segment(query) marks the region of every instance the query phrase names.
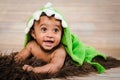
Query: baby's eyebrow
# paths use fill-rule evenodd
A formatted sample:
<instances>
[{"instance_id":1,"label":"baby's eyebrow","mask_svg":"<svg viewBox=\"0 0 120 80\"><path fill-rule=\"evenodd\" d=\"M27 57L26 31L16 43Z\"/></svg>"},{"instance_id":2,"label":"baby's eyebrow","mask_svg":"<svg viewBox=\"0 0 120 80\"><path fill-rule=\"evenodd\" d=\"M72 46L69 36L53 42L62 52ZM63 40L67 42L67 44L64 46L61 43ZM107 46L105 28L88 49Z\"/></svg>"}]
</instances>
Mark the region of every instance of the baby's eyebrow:
<instances>
[{"instance_id":1,"label":"baby's eyebrow","mask_svg":"<svg viewBox=\"0 0 120 80\"><path fill-rule=\"evenodd\" d=\"M61 30L62 30L62 26L61 25L57 25L56 23L55 27L56 26Z\"/></svg>"},{"instance_id":2,"label":"baby's eyebrow","mask_svg":"<svg viewBox=\"0 0 120 80\"><path fill-rule=\"evenodd\" d=\"M43 24L39 24L39 27L44 26L46 26L46 24L42 23Z\"/></svg>"}]
</instances>

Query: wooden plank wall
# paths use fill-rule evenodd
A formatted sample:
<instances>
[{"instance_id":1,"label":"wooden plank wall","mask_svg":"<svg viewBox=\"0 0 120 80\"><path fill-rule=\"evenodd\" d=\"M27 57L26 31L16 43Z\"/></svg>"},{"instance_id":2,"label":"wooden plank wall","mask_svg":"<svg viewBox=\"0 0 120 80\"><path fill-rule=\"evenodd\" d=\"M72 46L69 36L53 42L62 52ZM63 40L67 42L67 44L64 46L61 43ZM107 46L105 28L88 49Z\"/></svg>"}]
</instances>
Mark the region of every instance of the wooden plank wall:
<instances>
[{"instance_id":1,"label":"wooden plank wall","mask_svg":"<svg viewBox=\"0 0 120 80\"><path fill-rule=\"evenodd\" d=\"M120 56L120 0L28 0L0 0L0 50L3 51L9 50L15 49L13 50L18 50L22 49L24 40L24 30L26 22L30 15L32 15L32 13L41 8L45 3L49 2L53 3L53 6L61 12L65 17L70 25L70 28L73 33L77 34L80 38L85 44L85 45L89 45L94 47L100 51L108 55L111 55L119 58Z\"/></svg>"}]
</instances>

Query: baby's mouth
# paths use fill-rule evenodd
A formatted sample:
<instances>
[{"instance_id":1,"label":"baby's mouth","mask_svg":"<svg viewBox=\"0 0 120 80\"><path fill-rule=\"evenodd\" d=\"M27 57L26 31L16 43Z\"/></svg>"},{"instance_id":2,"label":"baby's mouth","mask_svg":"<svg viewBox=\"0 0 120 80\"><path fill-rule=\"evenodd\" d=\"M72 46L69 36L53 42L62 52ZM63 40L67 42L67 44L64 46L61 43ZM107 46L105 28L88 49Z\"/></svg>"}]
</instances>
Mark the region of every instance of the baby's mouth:
<instances>
[{"instance_id":1,"label":"baby's mouth","mask_svg":"<svg viewBox=\"0 0 120 80\"><path fill-rule=\"evenodd\" d=\"M50 40L46 40L43 42L50 43L54 43L54 41Z\"/></svg>"},{"instance_id":2,"label":"baby's mouth","mask_svg":"<svg viewBox=\"0 0 120 80\"><path fill-rule=\"evenodd\" d=\"M47 45L45 46L50 46L55 42L53 40L44 40L44 43Z\"/></svg>"}]
</instances>

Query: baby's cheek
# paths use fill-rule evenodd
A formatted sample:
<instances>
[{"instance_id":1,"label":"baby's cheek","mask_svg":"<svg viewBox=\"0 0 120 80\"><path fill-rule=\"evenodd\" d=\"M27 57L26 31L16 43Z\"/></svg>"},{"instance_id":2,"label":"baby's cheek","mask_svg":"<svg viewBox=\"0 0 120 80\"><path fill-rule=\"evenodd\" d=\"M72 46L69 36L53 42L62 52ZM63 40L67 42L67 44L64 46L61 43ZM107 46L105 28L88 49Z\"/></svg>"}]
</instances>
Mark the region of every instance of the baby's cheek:
<instances>
[{"instance_id":1,"label":"baby's cheek","mask_svg":"<svg viewBox=\"0 0 120 80\"><path fill-rule=\"evenodd\" d=\"M59 35L56 37L59 42L61 39L61 35Z\"/></svg>"}]
</instances>

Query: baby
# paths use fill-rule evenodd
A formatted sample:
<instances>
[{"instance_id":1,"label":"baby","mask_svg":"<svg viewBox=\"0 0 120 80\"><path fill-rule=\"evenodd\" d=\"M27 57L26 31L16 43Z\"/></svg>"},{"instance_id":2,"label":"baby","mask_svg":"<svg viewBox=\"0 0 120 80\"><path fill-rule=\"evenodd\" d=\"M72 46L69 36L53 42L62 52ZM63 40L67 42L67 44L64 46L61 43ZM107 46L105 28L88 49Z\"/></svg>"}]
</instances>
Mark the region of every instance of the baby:
<instances>
[{"instance_id":1,"label":"baby","mask_svg":"<svg viewBox=\"0 0 120 80\"><path fill-rule=\"evenodd\" d=\"M33 38L33 40L29 41L24 49L18 53L15 57L15 61L17 62L22 61L26 59L32 54L35 58L45 62L47 62L47 64L43 66L33 67L29 65L27 65L27 64L22 67L23 69L24 70L29 71L33 71L35 73L42 73L40 74L46 73L53 74L59 71L62 67L64 63L66 55L66 52L63 45L60 43L62 36L63 32L62 34L62 29L63 29L61 24L61 20L56 19L54 14L50 16L48 16L43 12L40 17L39 20L34 20L34 23L29 32L29 33Z\"/></svg>"},{"instance_id":2,"label":"baby","mask_svg":"<svg viewBox=\"0 0 120 80\"><path fill-rule=\"evenodd\" d=\"M86 62L90 64L95 67L99 71L97 72L101 73L105 72L105 68L100 64L92 61L95 57L99 56L103 58L104 59L106 59L106 55L105 55L98 51L94 48L90 46L85 46L83 42L79 39L79 37L75 35L76 34L70 32L69 26L64 17L55 9L49 4L46 5L40 10L36 12L32 15L27 23L27 26L25 30L26 35L25 42L25 48L21 51L15 56L15 61L17 62L22 61L26 59L32 54L35 58L45 62L47 62L47 64L43 66L33 67L29 65L24 65L22 68L27 71L32 71L36 73L46 73L53 74L59 71L61 71L60 70L64 64L65 59L66 57L66 53L68 54L75 65L80 66L81 66Z\"/></svg>"}]
</instances>

